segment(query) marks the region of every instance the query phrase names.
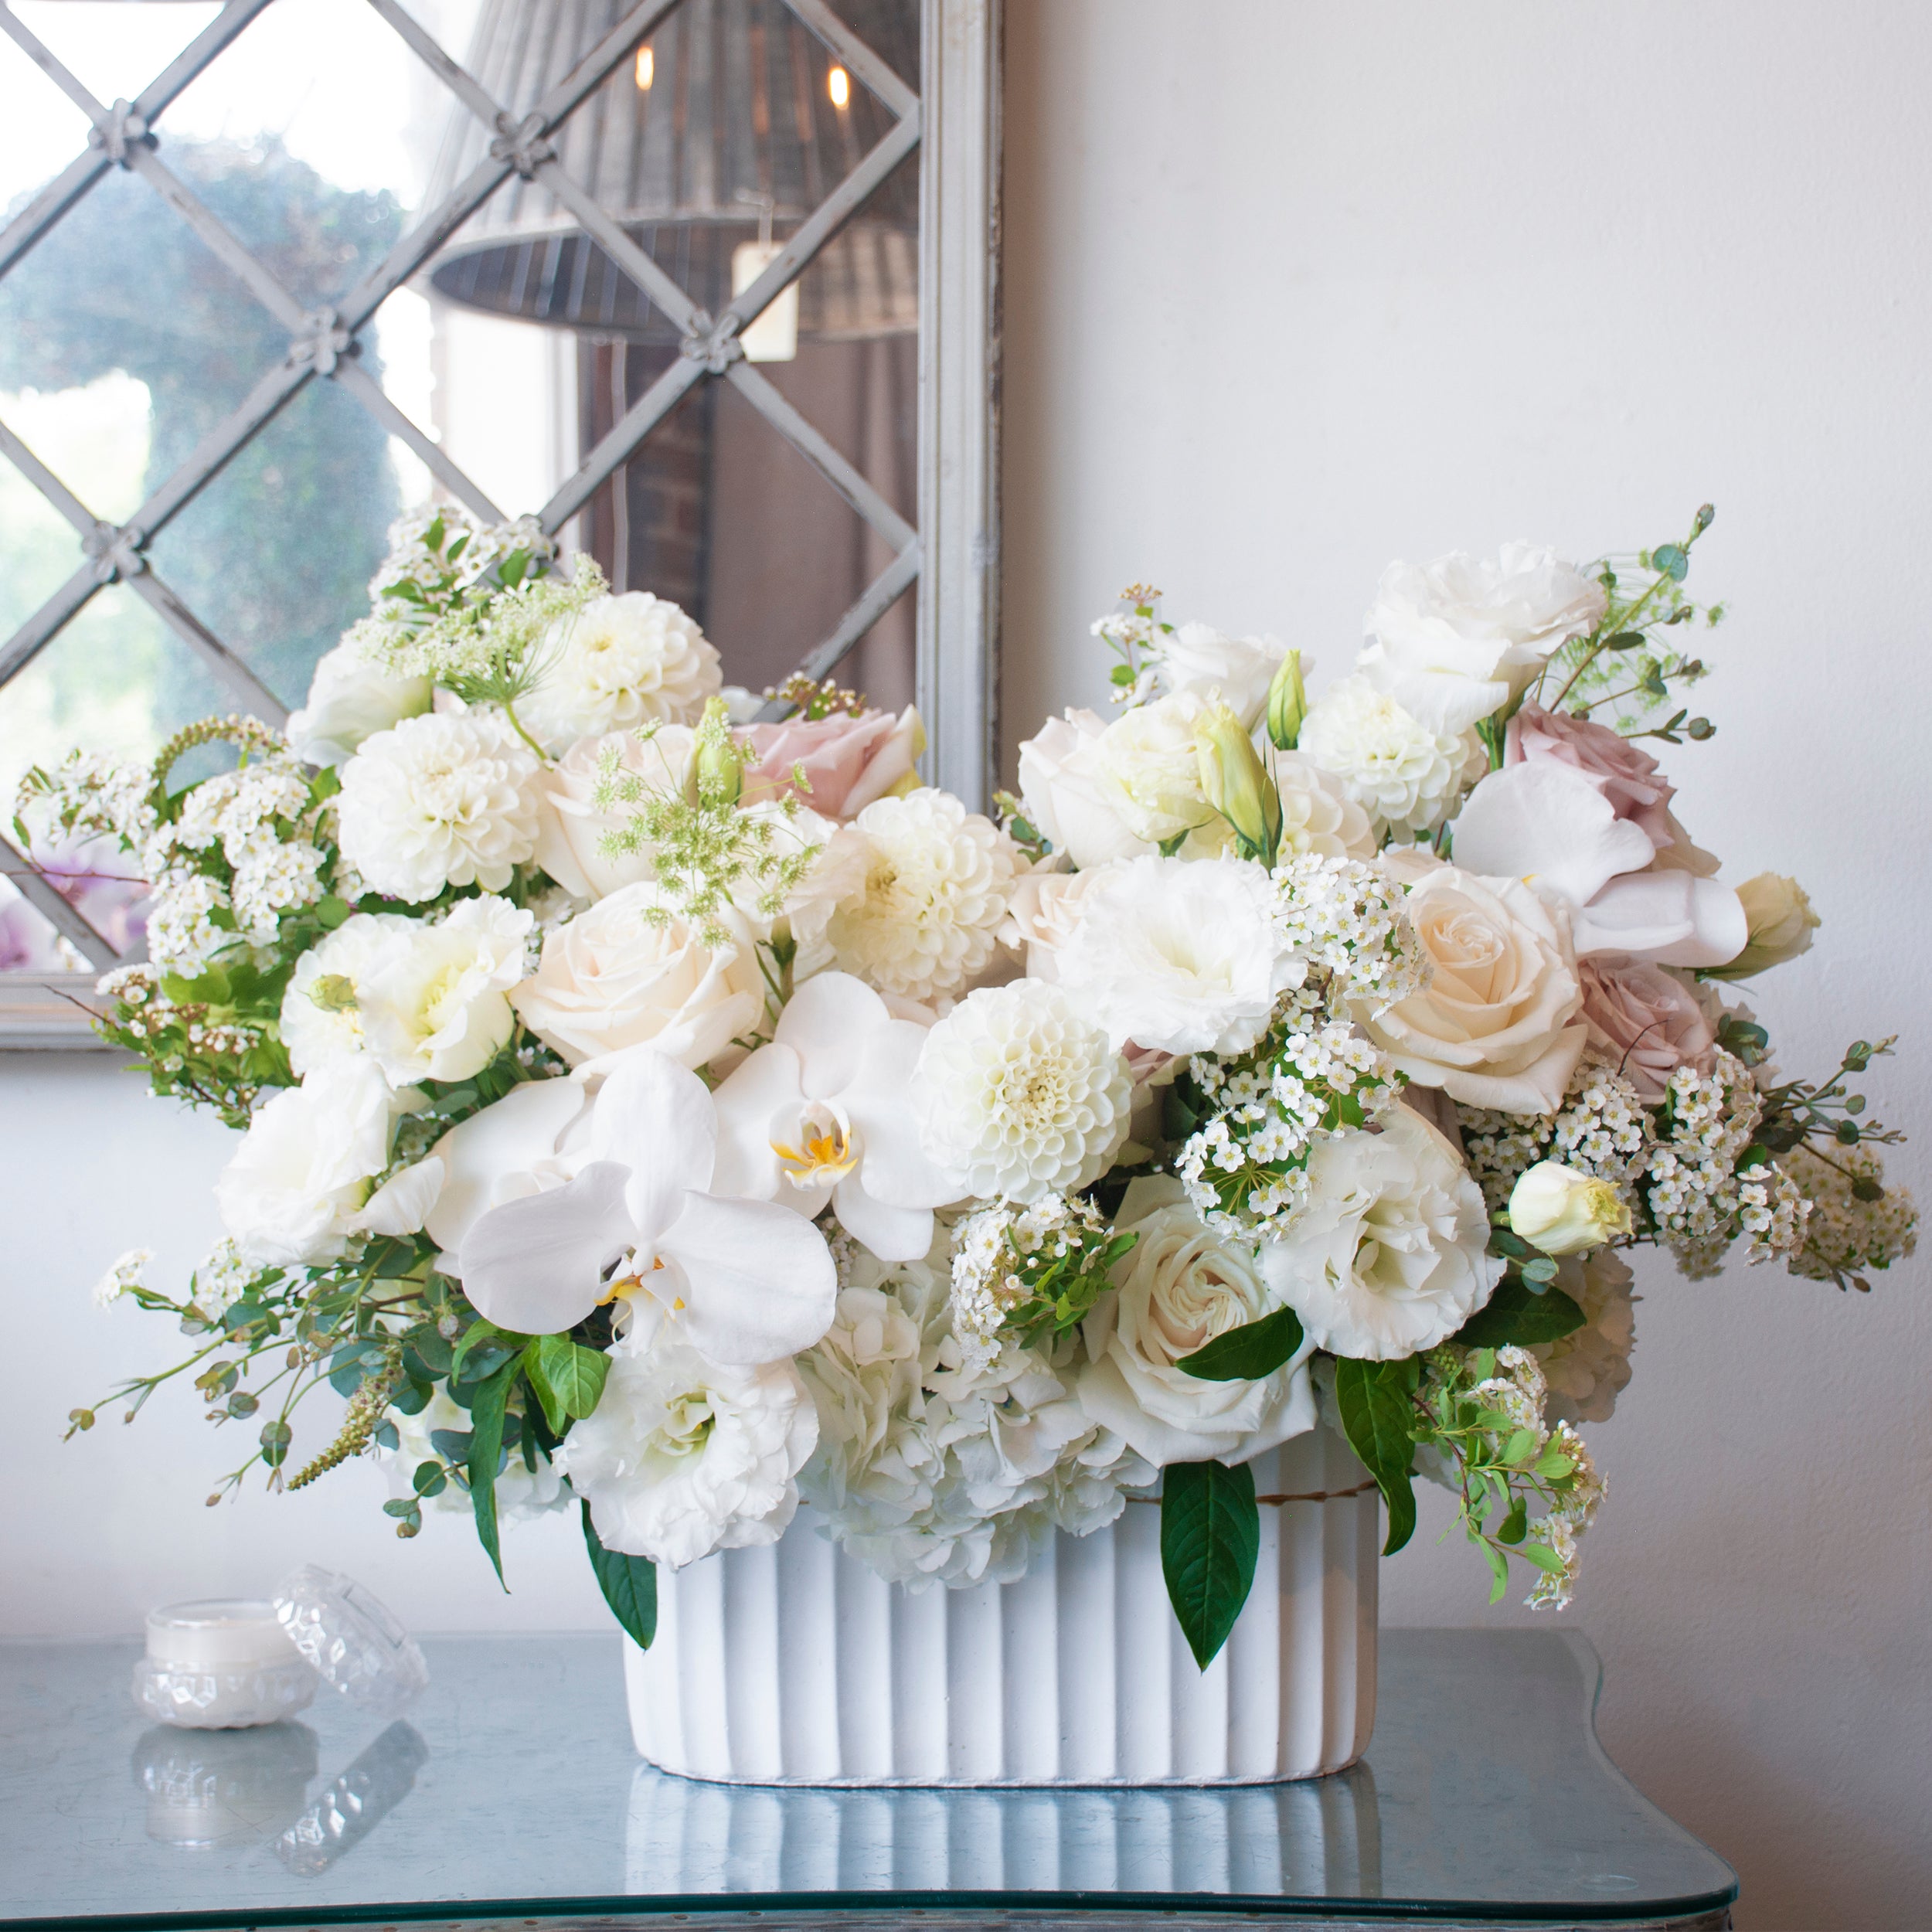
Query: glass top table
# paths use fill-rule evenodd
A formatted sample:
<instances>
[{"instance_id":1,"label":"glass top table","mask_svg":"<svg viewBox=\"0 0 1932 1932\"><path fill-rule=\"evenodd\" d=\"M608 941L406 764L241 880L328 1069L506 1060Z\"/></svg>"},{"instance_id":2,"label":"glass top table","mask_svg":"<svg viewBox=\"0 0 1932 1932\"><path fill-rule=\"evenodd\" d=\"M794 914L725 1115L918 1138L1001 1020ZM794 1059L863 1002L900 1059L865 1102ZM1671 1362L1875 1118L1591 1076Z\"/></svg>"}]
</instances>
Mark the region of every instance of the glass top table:
<instances>
[{"instance_id":1,"label":"glass top table","mask_svg":"<svg viewBox=\"0 0 1932 1932\"><path fill-rule=\"evenodd\" d=\"M1600 1666L1587 1641L1572 1633L1392 1631L1383 1633L1378 1726L1366 1760L1339 1776L1299 1784L1208 1791L868 1791L724 1787L667 1777L637 1760L628 1733L619 1636L557 1635L427 1639L430 1689L386 1726L328 1699L291 1723L251 1731L194 1732L148 1726L129 1697L133 1642L0 1642L0 1927L340 1926L415 1921L685 1924L921 1923L930 1929L1004 1923L1008 1912L1192 1927L1255 1915L1355 1926L1376 1919L1457 1923L1723 1927L1736 1888L1731 1868L1645 1800L1609 1763L1592 1727Z\"/></svg>"}]
</instances>

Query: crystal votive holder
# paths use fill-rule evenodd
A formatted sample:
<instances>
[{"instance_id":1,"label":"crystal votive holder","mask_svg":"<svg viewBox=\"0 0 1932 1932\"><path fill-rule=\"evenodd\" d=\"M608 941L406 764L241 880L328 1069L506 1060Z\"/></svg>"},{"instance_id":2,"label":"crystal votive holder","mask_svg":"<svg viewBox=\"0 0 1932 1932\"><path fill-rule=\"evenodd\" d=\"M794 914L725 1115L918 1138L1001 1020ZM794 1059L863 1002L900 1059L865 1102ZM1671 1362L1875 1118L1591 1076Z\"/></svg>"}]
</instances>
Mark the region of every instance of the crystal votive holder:
<instances>
[{"instance_id":1,"label":"crystal votive holder","mask_svg":"<svg viewBox=\"0 0 1932 1932\"><path fill-rule=\"evenodd\" d=\"M163 1723L191 1729L239 1728L274 1723L308 1706L316 1693L318 1672L290 1641L270 1602L247 1600L211 1600L157 1608L147 1619L146 1655L135 1667L132 1686L136 1702L149 1716Z\"/></svg>"}]
</instances>

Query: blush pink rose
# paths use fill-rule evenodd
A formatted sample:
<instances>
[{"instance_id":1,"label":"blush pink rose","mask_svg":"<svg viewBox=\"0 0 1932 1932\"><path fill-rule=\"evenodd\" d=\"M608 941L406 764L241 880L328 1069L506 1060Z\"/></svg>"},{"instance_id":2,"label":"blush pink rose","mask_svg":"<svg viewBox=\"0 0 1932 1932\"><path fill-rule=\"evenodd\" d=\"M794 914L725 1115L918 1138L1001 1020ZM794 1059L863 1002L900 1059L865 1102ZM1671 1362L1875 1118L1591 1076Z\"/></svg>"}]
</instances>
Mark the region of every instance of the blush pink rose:
<instances>
[{"instance_id":1,"label":"blush pink rose","mask_svg":"<svg viewBox=\"0 0 1932 1932\"><path fill-rule=\"evenodd\" d=\"M1560 763L1581 773L1614 807L1618 818L1638 824L1659 852L1672 846L1681 835L1668 808L1675 789L1664 777L1656 760L1609 726L1526 703L1507 727L1505 765L1547 761Z\"/></svg>"},{"instance_id":2,"label":"blush pink rose","mask_svg":"<svg viewBox=\"0 0 1932 1932\"><path fill-rule=\"evenodd\" d=\"M910 706L896 717L884 711L751 725L746 732L753 757L743 771L743 798L747 802L793 792L822 817L845 821L892 791L911 774L924 740L917 711ZM809 790L800 790L794 774L801 770Z\"/></svg>"},{"instance_id":3,"label":"blush pink rose","mask_svg":"<svg viewBox=\"0 0 1932 1932\"><path fill-rule=\"evenodd\" d=\"M1591 957L1579 961L1578 971L1583 993L1583 1018L1588 1028L1590 1045L1628 1078L1647 1104L1662 1100L1672 1073L1685 1064L1706 1075L1714 1066L1716 1044L1712 1029L1692 992L1670 971L1647 962Z\"/></svg>"}]
</instances>

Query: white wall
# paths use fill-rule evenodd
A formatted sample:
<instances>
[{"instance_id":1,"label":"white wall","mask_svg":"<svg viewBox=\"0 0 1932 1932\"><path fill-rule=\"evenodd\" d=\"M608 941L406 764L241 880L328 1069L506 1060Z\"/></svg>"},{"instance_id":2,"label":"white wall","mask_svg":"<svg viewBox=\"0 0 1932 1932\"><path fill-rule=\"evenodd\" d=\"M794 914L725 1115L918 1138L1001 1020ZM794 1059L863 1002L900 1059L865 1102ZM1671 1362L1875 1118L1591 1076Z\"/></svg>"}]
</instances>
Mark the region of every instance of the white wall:
<instances>
[{"instance_id":1,"label":"white wall","mask_svg":"<svg viewBox=\"0 0 1932 1932\"><path fill-rule=\"evenodd\" d=\"M1131 580L1163 586L1169 614L1273 631L1316 654L1319 680L1345 668L1383 563L1524 535L1584 556L1665 540L1708 498L1719 517L1696 554L1692 587L1734 608L1700 704L1720 725L1710 744L1666 753L1684 819L1741 876L1772 866L1804 879L1826 921L1814 954L1764 981L1760 1003L1792 1066L1823 1070L1851 1036L1906 1029L1904 1055L1871 1077L1884 1114L1923 1134L1927 892L1922 724L1932 692L1921 560L1932 486L1926 318L1932 307L1932 14L1905 5L1386 0L1012 0L1007 63L1005 709L1009 742L1064 702L1100 701L1105 668L1086 627ZM1932 1924L1932 1434L1922 1375L1931 1337L1922 1262L1895 1270L1868 1301L1763 1268L1699 1284L1648 1271L1634 1381L1613 1423L1590 1431L1612 1487L1571 1615L1607 1658L1602 1728L1611 1753L1650 1794L1740 1867L1747 1927ZM1440 1510L1385 1574L1386 1617L1403 1624L1529 1621L1529 1612L1484 1609L1487 1574Z\"/></svg>"}]
</instances>

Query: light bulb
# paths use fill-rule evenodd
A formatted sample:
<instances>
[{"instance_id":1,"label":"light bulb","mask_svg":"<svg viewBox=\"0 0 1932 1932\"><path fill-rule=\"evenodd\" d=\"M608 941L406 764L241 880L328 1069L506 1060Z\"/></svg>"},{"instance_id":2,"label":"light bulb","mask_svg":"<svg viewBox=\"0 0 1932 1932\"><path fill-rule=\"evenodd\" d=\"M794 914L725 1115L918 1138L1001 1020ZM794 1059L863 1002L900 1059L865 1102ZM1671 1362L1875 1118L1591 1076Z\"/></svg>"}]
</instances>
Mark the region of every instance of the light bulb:
<instances>
[{"instance_id":1,"label":"light bulb","mask_svg":"<svg viewBox=\"0 0 1932 1932\"><path fill-rule=\"evenodd\" d=\"M648 91L651 88L655 76L655 61L653 49L648 45L639 48L636 56L635 68L635 81L638 90Z\"/></svg>"},{"instance_id":2,"label":"light bulb","mask_svg":"<svg viewBox=\"0 0 1932 1932\"><path fill-rule=\"evenodd\" d=\"M841 66L834 65L828 71L827 83L828 97L835 107L842 111L848 106L850 97L850 83L849 73Z\"/></svg>"}]
</instances>

